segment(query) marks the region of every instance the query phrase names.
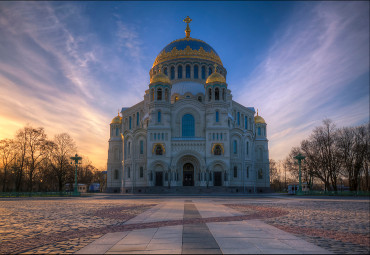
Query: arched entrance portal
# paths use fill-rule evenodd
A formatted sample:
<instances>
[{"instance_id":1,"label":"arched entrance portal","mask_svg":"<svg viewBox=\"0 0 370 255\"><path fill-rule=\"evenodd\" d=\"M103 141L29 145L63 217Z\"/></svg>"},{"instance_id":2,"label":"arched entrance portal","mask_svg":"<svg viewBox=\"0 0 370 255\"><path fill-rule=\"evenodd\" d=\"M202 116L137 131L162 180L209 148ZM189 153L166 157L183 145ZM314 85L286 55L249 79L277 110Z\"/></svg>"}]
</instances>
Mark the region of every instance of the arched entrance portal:
<instances>
[{"instance_id":1,"label":"arched entrance portal","mask_svg":"<svg viewBox=\"0 0 370 255\"><path fill-rule=\"evenodd\" d=\"M185 163L183 167L183 186L194 186L194 166L190 163Z\"/></svg>"}]
</instances>

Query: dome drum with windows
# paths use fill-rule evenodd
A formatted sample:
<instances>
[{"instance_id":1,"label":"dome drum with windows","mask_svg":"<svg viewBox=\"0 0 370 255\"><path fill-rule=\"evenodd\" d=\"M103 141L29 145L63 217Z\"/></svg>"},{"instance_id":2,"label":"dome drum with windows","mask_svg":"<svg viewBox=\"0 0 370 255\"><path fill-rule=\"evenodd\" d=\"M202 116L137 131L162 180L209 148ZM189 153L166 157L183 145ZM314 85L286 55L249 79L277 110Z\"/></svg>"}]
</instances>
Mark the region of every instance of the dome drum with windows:
<instances>
[{"instance_id":1,"label":"dome drum with windows","mask_svg":"<svg viewBox=\"0 0 370 255\"><path fill-rule=\"evenodd\" d=\"M221 59L215 50L207 43L201 40L190 37L190 31L189 24L192 20L188 17L183 21L187 23L187 25L185 32L186 36L185 38L178 39L172 42L162 49L156 58L150 71L150 83L154 83L156 81L169 83L163 76L167 76L172 84L186 80L199 80L203 85L208 77L217 72L218 80L226 80L227 71L223 66ZM215 64L217 65L217 71L216 69Z\"/></svg>"}]
</instances>

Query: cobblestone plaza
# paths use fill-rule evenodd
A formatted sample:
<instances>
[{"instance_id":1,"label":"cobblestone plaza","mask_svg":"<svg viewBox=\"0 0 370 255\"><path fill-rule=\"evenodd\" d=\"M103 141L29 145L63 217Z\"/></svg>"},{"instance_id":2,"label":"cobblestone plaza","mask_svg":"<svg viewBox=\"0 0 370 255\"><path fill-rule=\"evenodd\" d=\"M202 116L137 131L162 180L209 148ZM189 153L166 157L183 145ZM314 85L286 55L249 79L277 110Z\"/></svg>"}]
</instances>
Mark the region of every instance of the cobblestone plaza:
<instances>
[{"instance_id":1,"label":"cobblestone plaza","mask_svg":"<svg viewBox=\"0 0 370 255\"><path fill-rule=\"evenodd\" d=\"M260 253L280 253L284 251L292 253L309 253L311 250L297 250L293 243L305 242L330 253L352 253L365 254L370 253L369 198L321 197L316 198L268 195L253 196L151 196L94 195L86 197L72 198L1 198L0 203L0 253L71 253L82 252L93 243L98 244L110 236L119 238L106 249L97 253L131 253L190 253L194 239L199 235L207 241L205 246L199 246L196 251L203 253L207 251L213 253L240 253L237 241L246 240L250 245L250 249L243 252ZM238 231L243 226L250 229L263 226L264 233L274 234L266 244L262 244L248 232ZM134 233L143 233L139 236L151 235L144 247L135 246L135 239L130 239ZM174 236L158 248L155 243L162 240L153 238L163 230ZM234 238L224 238L233 231ZM134 245L135 250L127 250L130 245ZM286 234L290 238L282 238Z\"/></svg>"}]
</instances>

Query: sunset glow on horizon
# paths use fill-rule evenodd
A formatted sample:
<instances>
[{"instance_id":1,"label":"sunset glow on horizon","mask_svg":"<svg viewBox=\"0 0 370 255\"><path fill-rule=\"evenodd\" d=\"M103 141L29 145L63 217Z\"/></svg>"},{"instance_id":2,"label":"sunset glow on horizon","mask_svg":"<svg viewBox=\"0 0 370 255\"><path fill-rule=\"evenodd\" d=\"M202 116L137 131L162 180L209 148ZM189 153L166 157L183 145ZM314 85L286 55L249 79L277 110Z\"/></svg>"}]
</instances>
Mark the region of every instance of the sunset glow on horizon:
<instances>
[{"instance_id":1,"label":"sunset glow on horizon","mask_svg":"<svg viewBox=\"0 0 370 255\"><path fill-rule=\"evenodd\" d=\"M217 52L227 70L227 82L235 101L249 107L255 107L266 121L270 158L282 159L288 155L291 147L299 145L300 141L308 136L315 126L321 125L323 119L330 118L339 126L353 126L369 123L369 2L304 2L139 2L27 2L0 2L0 139L13 138L17 130L29 124L34 127L44 127L49 139L60 133L69 133L76 142L79 154L86 156L101 170L105 170L108 151L109 125L119 109L132 106L142 101L149 84L149 71L158 53L170 42L185 36L183 19L187 16L192 17L191 36L209 43Z\"/></svg>"}]
</instances>

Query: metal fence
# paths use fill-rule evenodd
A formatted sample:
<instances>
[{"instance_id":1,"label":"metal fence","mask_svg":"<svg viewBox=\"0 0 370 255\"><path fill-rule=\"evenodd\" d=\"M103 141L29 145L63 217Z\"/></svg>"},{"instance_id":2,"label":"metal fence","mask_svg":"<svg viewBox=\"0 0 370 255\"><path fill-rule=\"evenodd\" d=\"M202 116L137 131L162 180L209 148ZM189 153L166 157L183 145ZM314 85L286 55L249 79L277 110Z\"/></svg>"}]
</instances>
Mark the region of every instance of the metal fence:
<instances>
[{"instance_id":1,"label":"metal fence","mask_svg":"<svg viewBox=\"0 0 370 255\"><path fill-rule=\"evenodd\" d=\"M63 197L80 196L80 193L74 194L74 192L0 192L0 197Z\"/></svg>"},{"instance_id":2,"label":"metal fence","mask_svg":"<svg viewBox=\"0 0 370 255\"><path fill-rule=\"evenodd\" d=\"M301 195L314 195L321 196L319 195L326 196L370 196L370 192L368 191L351 191L345 190L347 191L302 191Z\"/></svg>"}]
</instances>

